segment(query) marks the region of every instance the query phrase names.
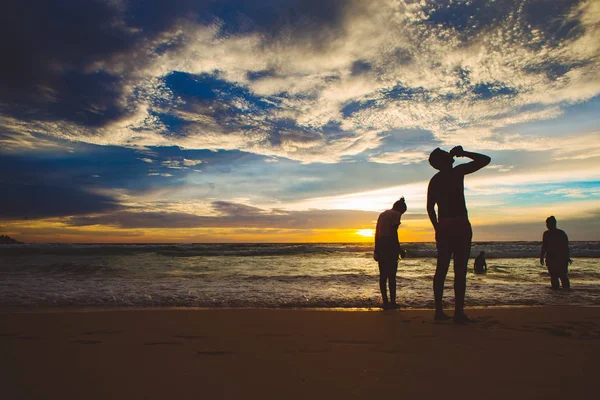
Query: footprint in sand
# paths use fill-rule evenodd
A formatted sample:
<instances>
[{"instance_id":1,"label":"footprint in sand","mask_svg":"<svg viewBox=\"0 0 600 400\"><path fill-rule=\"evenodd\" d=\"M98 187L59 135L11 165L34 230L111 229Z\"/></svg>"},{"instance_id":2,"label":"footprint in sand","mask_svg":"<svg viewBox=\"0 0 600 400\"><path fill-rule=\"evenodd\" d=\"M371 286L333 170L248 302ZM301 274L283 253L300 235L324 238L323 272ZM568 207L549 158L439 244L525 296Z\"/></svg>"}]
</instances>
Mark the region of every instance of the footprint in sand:
<instances>
[{"instance_id":1,"label":"footprint in sand","mask_svg":"<svg viewBox=\"0 0 600 400\"><path fill-rule=\"evenodd\" d=\"M96 331L89 331L81 333L80 335L84 336L99 335L117 334L125 332L121 330L98 330Z\"/></svg>"},{"instance_id":2,"label":"footprint in sand","mask_svg":"<svg viewBox=\"0 0 600 400\"><path fill-rule=\"evenodd\" d=\"M283 333L266 333L264 334L260 334L256 336L267 337L287 337L292 336L291 334Z\"/></svg>"},{"instance_id":3,"label":"footprint in sand","mask_svg":"<svg viewBox=\"0 0 600 400\"><path fill-rule=\"evenodd\" d=\"M203 339L206 337L204 336L186 335L178 335L172 337L178 339L191 340L196 340Z\"/></svg>"},{"instance_id":4,"label":"footprint in sand","mask_svg":"<svg viewBox=\"0 0 600 400\"><path fill-rule=\"evenodd\" d=\"M149 346L166 345L181 345L183 344L179 342L167 341L159 341L155 342L148 342L144 343L145 346Z\"/></svg>"},{"instance_id":5,"label":"footprint in sand","mask_svg":"<svg viewBox=\"0 0 600 400\"><path fill-rule=\"evenodd\" d=\"M551 334L557 336L565 337L569 337L573 335L565 329L561 328L548 328L550 329L545 329Z\"/></svg>"},{"instance_id":6,"label":"footprint in sand","mask_svg":"<svg viewBox=\"0 0 600 400\"><path fill-rule=\"evenodd\" d=\"M329 343L339 344L348 345L374 345L378 343L376 342L370 341L354 340L330 340Z\"/></svg>"},{"instance_id":7,"label":"footprint in sand","mask_svg":"<svg viewBox=\"0 0 600 400\"><path fill-rule=\"evenodd\" d=\"M198 351L197 353L198 355L209 356L222 356L235 354L233 352L229 351Z\"/></svg>"},{"instance_id":8,"label":"footprint in sand","mask_svg":"<svg viewBox=\"0 0 600 400\"><path fill-rule=\"evenodd\" d=\"M489 329L498 327L502 328L505 327L504 324L490 316L483 316L477 318L480 327L485 329Z\"/></svg>"},{"instance_id":9,"label":"footprint in sand","mask_svg":"<svg viewBox=\"0 0 600 400\"><path fill-rule=\"evenodd\" d=\"M600 331L593 331L589 332L584 332L581 336L582 339L593 339L597 340L600 339Z\"/></svg>"},{"instance_id":10,"label":"footprint in sand","mask_svg":"<svg viewBox=\"0 0 600 400\"><path fill-rule=\"evenodd\" d=\"M313 349L302 348L298 348L296 351L303 354L315 354L324 353L330 351L329 349L321 349L317 348ZM293 352L293 350L289 351L287 352Z\"/></svg>"},{"instance_id":11,"label":"footprint in sand","mask_svg":"<svg viewBox=\"0 0 600 400\"><path fill-rule=\"evenodd\" d=\"M86 340L79 339L75 340L70 340L69 343L86 344L84 345L99 344L103 342L99 340Z\"/></svg>"}]
</instances>

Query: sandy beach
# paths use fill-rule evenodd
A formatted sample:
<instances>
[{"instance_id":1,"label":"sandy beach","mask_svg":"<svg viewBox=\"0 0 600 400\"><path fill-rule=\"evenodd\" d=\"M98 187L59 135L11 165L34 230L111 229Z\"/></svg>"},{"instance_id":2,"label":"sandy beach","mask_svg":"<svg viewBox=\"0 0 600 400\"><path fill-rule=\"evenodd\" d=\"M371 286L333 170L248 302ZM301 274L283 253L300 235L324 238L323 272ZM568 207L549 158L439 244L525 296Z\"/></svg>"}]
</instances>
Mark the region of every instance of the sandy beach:
<instances>
[{"instance_id":1,"label":"sandy beach","mask_svg":"<svg viewBox=\"0 0 600 400\"><path fill-rule=\"evenodd\" d=\"M199 399L284 398L288 399L343 398L447 398L526 399L592 398L598 391L597 379L600 354L600 307L530 307L526 308L473 309L468 312L480 322L465 326L432 321L432 310L368 311L335 311L260 309L136 309L7 311L0 313L0 374L3 384L0 390L4 399Z\"/></svg>"}]
</instances>

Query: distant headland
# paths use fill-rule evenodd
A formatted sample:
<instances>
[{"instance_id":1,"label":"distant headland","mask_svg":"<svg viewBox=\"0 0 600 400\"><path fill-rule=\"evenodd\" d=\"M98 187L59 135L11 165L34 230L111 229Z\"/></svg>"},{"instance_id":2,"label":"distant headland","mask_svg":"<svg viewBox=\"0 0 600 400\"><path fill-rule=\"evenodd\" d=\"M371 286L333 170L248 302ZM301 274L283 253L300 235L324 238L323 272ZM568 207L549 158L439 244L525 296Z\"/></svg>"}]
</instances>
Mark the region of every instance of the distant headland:
<instances>
[{"instance_id":1,"label":"distant headland","mask_svg":"<svg viewBox=\"0 0 600 400\"><path fill-rule=\"evenodd\" d=\"M4 235L0 235L0 244L25 244L22 242L20 242L8 236Z\"/></svg>"}]
</instances>

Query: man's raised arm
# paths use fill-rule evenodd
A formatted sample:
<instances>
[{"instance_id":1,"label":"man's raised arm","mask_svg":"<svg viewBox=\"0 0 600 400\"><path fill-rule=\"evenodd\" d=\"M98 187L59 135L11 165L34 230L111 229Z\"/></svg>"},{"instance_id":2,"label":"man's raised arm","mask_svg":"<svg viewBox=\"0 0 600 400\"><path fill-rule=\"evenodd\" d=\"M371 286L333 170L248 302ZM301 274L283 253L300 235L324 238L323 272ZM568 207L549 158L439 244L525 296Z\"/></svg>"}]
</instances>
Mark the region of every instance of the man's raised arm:
<instances>
[{"instance_id":1,"label":"man's raised arm","mask_svg":"<svg viewBox=\"0 0 600 400\"><path fill-rule=\"evenodd\" d=\"M465 174L469 174L475 172L489 164L491 160L489 156L478 153L470 152L463 150L462 146L455 146L450 152L451 155L458 157L466 157L472 159L473 161L466 164L459 165L454 169L458 169Z\"/></svg>"}]
</instances>

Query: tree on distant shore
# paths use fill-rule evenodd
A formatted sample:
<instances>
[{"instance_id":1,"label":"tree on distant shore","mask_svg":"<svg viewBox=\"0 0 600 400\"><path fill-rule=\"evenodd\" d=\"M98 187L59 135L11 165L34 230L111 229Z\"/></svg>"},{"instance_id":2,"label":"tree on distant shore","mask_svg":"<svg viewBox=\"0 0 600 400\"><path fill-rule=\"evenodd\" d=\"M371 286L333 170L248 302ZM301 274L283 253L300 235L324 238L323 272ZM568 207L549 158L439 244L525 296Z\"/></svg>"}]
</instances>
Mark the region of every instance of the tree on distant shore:
<instances>
[{"instance_id":1,"label":"tree on distant shore","mask_svg":"<svg viewBox=\"0 0 600 400\"><path fill-rule=\"evenodd\" d=\"M6 235L0 235L0 244L23 244L23 242L20 242Z\"/></svg>"}]
</instances>

